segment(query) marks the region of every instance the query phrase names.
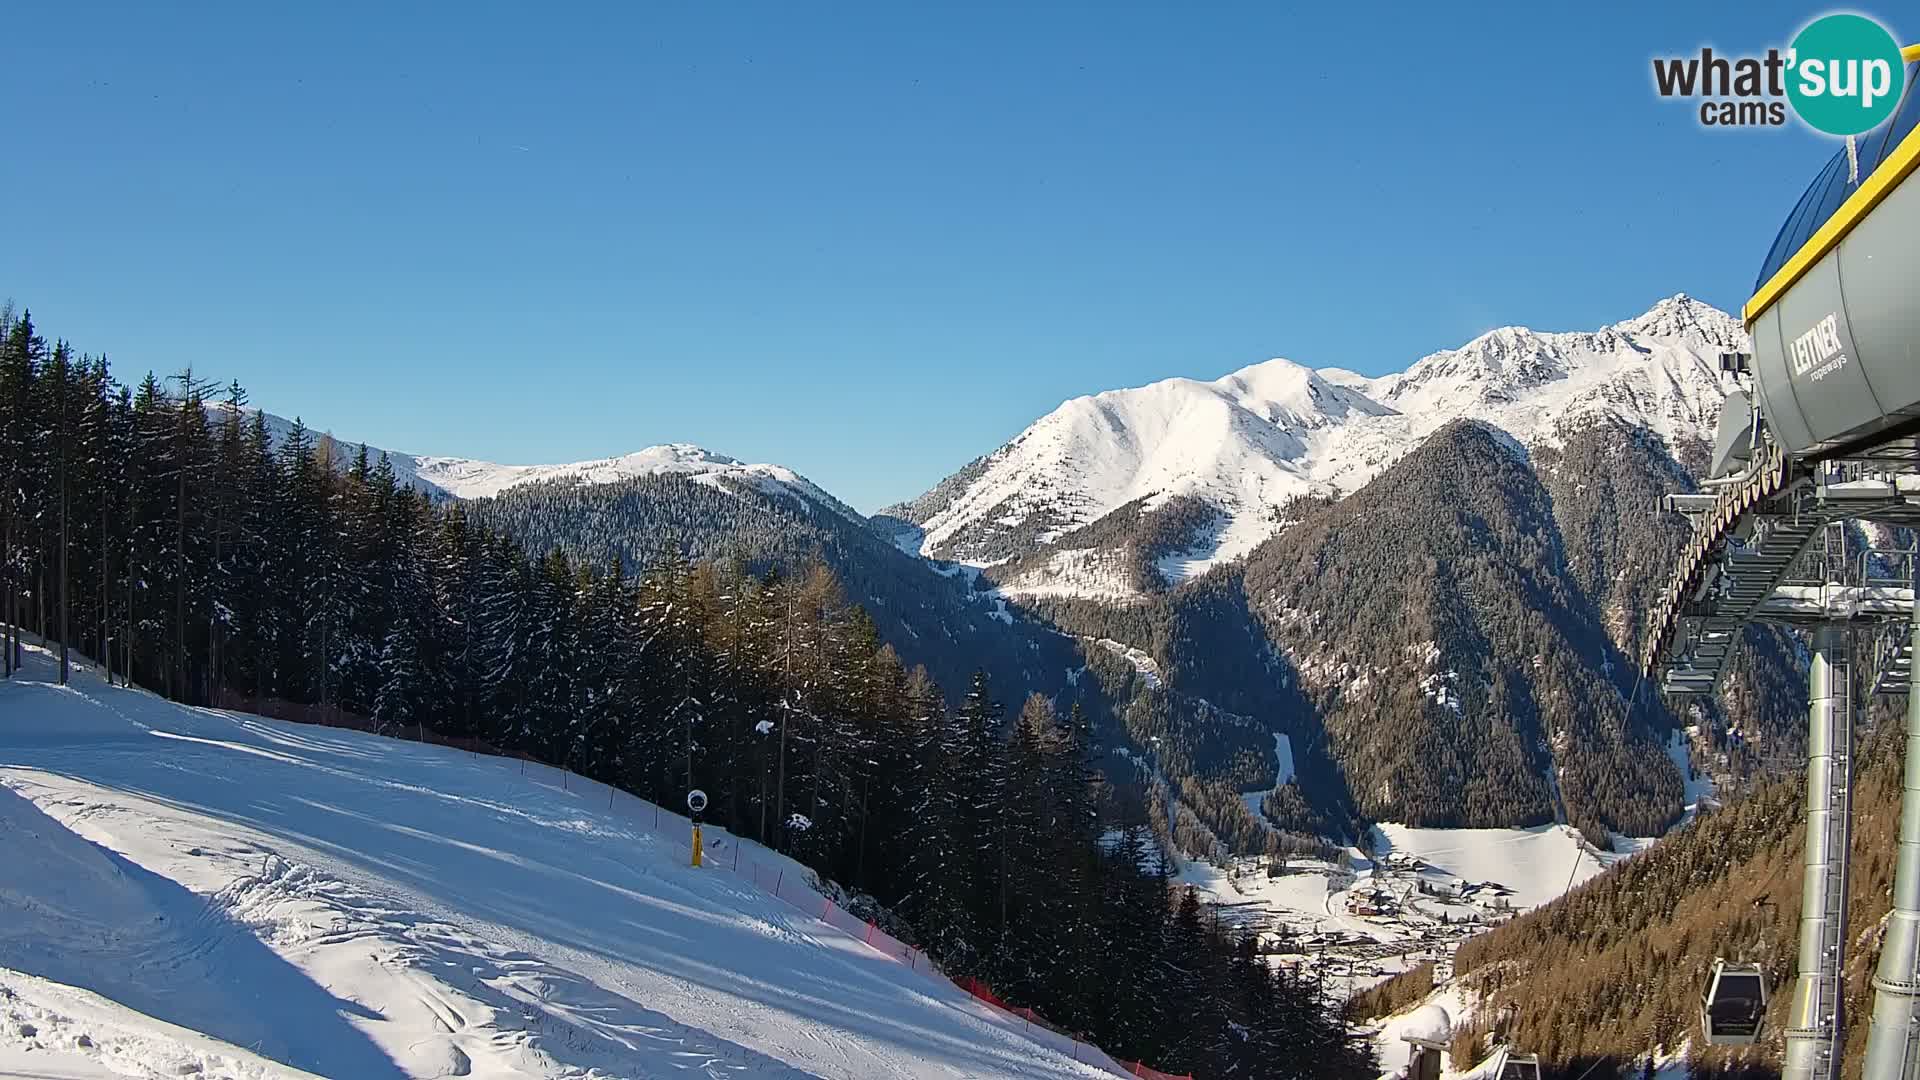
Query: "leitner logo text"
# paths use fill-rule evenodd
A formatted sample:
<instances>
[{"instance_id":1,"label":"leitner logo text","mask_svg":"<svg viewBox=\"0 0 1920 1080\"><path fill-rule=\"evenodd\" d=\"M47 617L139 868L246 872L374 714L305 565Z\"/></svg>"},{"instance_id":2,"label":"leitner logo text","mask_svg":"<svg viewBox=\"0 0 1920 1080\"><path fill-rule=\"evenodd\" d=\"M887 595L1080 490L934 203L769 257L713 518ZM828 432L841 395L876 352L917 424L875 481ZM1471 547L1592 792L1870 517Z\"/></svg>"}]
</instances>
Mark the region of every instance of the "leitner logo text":
<instances>
[{"instance_id":1,"label":"leitner logo text","mask_svg":"<svg viewBox=\"0 0 1920 1080\"><path fill-rule=\"evenodd\" d=\"M1846 359L1837 326L1837 313L1830 313L1812 328L1794 340L1788 352L1795 376L1810 376L1810 381L1816 381L1845 365Z\"/></svg>"}]
</instances>

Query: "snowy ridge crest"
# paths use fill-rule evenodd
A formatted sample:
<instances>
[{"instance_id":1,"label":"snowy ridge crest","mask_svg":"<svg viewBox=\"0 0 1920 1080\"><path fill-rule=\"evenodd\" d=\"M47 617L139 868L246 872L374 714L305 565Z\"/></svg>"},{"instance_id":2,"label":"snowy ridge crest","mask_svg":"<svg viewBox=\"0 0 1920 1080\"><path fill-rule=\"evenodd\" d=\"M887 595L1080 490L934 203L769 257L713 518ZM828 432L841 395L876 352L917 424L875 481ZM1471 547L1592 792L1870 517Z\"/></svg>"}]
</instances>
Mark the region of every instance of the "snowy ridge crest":
<instances>
[{"instance_id":1,"label":"snowy ridge crest","mask_svg":"<svg viewBox=\"0 0 1920 1080\"><path fill-rule=\"evenodd\" d=\"M415 455L337 439L323 430L308 428L309 441L332 440L340 449L335 462L346 462L363 449L373 461L385 454L399 482L439 498L474 499L496 496L523 485L547 482L609 484L653 475L681 475L724 491L736 483L774 498L794 499L809 508L816 504L856 522L866 521L860 514L794 470L781 465L747 463L690 443L661 444L616 457L550 465L512 465L454 456ZM270 413L265 414L267 431L277 446L293 431L294 422ZM207 409L217 417L227 406L211 402Z\"/></svg>"},{"instance_id":2,"label":"snowy ridge crest","mask_svg":"<svg viewBox=\"0 0 1920 1080\"><path fill-rule=\"evenodd\" d=\"M1371 378L1340 368L1314 369L1284 358L1252 365L1210 382L1178 378L1069 400L942 487L939 500L924 499L922 554L984 566L1029 552L1134 500L1194 496L1220 509L1227 518L1208 551L1188 553L1181 565L1188 576L1247 553L1279 528L1275 509L1296 495L1340 495L1357 490L1454 418L1479 419L1522 450L1558 443L1562 432L1605 417L1646 428L1671 445L1710 437L1723 396L1717 353L1747 344L1737 318L1681 293L1662 300L1642 315L1592 331L1542 332L1515 325L1491 330L1458 347L1425 355L1400 373ZM1005 582L1010 594L1050 587L1050 582Z\"/></svg>"},{"instance_id":3,"label":"snowy ridge crest","mask_svg":"<svg viewBox=\"0 0 1920 1080\"><path fill-rule=\"evenodd\" d=\"M856 521L865 520L853 510L790 468L773 464L749 464L686 442L649 447L623 456L556 465L505 465L454 457L414 457L416 479L460 499L485 498L527 484L558 481L585 484L608 484L652 475L682 475L725 490L724 481L739 482L773 497L798 497L804 502L816 503Z\"/></svg>"}]
</instances>

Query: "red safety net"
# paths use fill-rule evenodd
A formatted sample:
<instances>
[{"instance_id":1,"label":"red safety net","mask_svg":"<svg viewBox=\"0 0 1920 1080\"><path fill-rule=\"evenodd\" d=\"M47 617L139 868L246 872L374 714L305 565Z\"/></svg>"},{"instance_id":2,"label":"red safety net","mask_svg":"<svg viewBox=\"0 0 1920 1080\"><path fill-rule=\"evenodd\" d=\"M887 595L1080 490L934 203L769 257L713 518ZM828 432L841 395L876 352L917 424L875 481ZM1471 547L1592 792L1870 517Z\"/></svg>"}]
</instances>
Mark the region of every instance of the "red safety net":
<instances>
[{"instance_id":1,"label":"red safety net","mask_svg":"<svg viewBox=\"0 0 1920 1080\"><path fill-rule=\"evenodd\" d=\"M974 977L964 976L953 980L955 984L975 997L997 1008L1007 1011L1013 1011L1012 1007L997 995L983 982Z\"/></svg>"},{"instance_id":2,"label":"red safety net","mask_svg":"<svg viewBox=\"0 0 1920 1080\"><path fill-rule=\"evenodd\" d=\"M1083 1045L1091 1048L1091 1043L1084 1043L1075 1036L1054 1025L1032 1009L1010 1005L982 981L969 975L951 980L958 986L976 998L1000 1010L1070 1041L1074 1044L1076 1060L1082 1060L1078 1048ZM1129 1062L1115 1058L1115 1062L1129 1075L1156 1080L1193 1080L1192 1075L1167 1073L1138 1062Z\"/></svg>"},{"instance_id":3,"label":"red safety net","mask_svg":"<svg viewBox=\"0 0 1920 1080\"><path fill-rule=\"evenodd\" d=\"M1133 1075L1151 1080L1193 1080L1191 1075L1179 1075L1159 1071L1138 1062L1130 1063L1123 1063Z\"/></svg>"}]
</instances>

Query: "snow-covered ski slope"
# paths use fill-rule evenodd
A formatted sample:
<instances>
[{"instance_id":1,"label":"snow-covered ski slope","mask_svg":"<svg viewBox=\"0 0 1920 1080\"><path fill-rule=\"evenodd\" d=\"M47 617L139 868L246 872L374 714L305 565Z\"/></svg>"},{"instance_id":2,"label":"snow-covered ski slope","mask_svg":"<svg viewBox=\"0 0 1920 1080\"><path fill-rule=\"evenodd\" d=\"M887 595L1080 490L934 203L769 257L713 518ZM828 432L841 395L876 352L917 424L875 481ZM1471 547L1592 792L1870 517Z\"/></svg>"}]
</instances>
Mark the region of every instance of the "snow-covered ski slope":
<instances>
[{"instance_id":1,"label":"snow-covered ski slope","mask_svg":"<svg viewBox=\"0 0 1920 1080\"><path fill-rule=\"evenodd\" d=\"M141 691L109 687L83 669L69 689L51 685L52 662L33 651L23 676L0 684L0 1016L0 1076L415 1077L1080 1077L1111 1075L1044 1046L955 987L871 950L726 871L685 866L684 851L637 820L639 802L610 811L605 787L564 790L532 782L514 762L355 733L173 705Z\"/></svg>"}]
</instances>

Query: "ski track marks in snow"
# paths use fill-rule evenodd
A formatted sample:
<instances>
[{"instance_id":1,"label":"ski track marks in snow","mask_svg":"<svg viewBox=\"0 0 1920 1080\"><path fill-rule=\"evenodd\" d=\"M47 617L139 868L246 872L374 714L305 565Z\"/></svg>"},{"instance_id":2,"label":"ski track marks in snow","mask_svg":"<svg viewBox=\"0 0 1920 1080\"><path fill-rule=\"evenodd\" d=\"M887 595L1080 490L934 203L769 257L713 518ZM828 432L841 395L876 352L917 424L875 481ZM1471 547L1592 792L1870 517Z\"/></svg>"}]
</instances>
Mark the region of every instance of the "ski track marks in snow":
<instances>
[{"instance_id":1,"label":"ski track marks in snow","mask_svg":"<svg viewBox=\"0 0 1920 1080\"><path fill-rule=\"evenodd\" d=\"M1035 1044L951 985L912 971L825 927L724 870L693 871L675 846L606 806L606 788L566 791L530 783L511 760L170 704L143 692L106 687L84 669L70 689L47 685L53 665L34 651L24 678L0 686L0 846L17 855L0 866L0 977L52 980L58 992L109 998L115 1025L158 1047L196 1038L204 1076L299 1076L274 1061L353 1080L408 1076L805 1078L1080 1077L1105 1074ZM47 1043L0 1026L0 1053L47 1054L50 1066L92 1068L100 1057ZM105 1047L107 1020L89 1038Z\"/></svg>"}]
</instances>

